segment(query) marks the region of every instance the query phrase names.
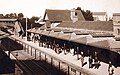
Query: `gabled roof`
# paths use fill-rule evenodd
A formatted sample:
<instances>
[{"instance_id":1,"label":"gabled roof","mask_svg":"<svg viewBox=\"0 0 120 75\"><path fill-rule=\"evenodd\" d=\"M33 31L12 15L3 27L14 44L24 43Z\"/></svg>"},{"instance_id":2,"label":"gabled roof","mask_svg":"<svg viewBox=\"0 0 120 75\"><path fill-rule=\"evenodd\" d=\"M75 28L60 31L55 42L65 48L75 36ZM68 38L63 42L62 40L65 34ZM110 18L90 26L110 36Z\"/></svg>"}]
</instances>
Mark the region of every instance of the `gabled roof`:
<instances>
[{"instance_id":1,"label":"gabled roof","mask_svg":"<svg viewBox=\"0 0 120 75\"><path fill-rule=\"evenodd\" d=\"M32 29L29 29L25 31L29 32L32 31L30 30Z\"/></svg>"},{"instance_id":2,"label":"gabled roof","mask_svg":"<svg viewBox=\"0 0 120 75\"><path fill-rule=\"evenodd\" d=\"M45 14L43 19L44 21L46 16L47 16L49 20L53 22L58 21L72 21L71 18L71 10L54 10L46 9ZM78 16L78 20L81 21L85 21L85 17L84 19L82 12L79 10L75 10L75 12L76 12Z\"/></svg>"},{"instance_id":3,"label":"gabled roof","mask_svg":"<svg viewBox=\"0 0 120 75\"><path fill-rule=\"evenodd\" d=\"M90 44L90 45L101 48L109 49L110 47L108 40L102 40L104 41L99 41L91 43Z\"/></svg>"},{"instance_id":4,"label":"gabled roof","mask_svg":"<svg viewBox=\"0 0 120 75\"><path fill-rule=\"evenodd\" d=\"M50 31L52 32L48 35L55 38L57 38L58 37L60 32L56 32Z\"/></svg>"},{"instance_id":5,"label":"gabled roof","mask_svg":"<svg viewBox=\"0 0 120 75\"><path fill-rule=\"evenodd\" d=\"M40 34L44 31L42 30L38 30L40 29L36 30L35 34L36 32L36 34Z\"/></svg>"},{"instance_id":6,"label":"gabled roof","mask_svg":"<svg viewBox=\"0 0 120 75\"><path fill-rule=\"evenodd\" d=\"M63 34L58 38L65 40L70 40L71 36L70 32L69 34Z\"/></svg>"},{"instance_id":7,"label":"gabled roof","mask_svg":"<svg viewBox=\"0 0 120 75\"><path fill-rule=\"evenodd\" d=\"M106 31L113 31L113 23L110 21L78 21L74 23L71 21L67 21L63 22L56 27L60 27L69 28L84 29L93 30Z\"/></svg>"},{"instance_id":8,"label":"gabled roof","mask_svg":"<svg viewBox=\"0 0 120 75\"><path fill-rule=\"evenodd\" d=\"M115 50L119 49L120 51L120 41L117 41L110 39L106 40L100 41L90 43L90 45L101 48L103 48L111 50Z\"/></svg>"},{"instance_id":9,"label":"gabled roof","mask_svg":"<svg viewBox=\"0 0 120 75\"><path fill-rule=\"evenodd\" d=\"M86 37L88 36L80 35L71 34L70 42L71 40L72 42L76 39L83 38L81 37Z\"/></svg>"},{"instance_id":10,"label":"gabled roof","mask_svg":"<svg viewBox=\"0 0 120 75\"><path fill-rule=\"evenodd\" d=\"M30 30L32 31L30 32L36 32L38 30L34 28Z\"/></svg>"},{"instance_id":11,"label":"gabled roof","mask_svg":"<svg viewBox=\"0 0 120 75\"><path fill-rule=\"evenodd\" d=\"M73 42L82 43L80 44L85 44L89 43L92 39L92 37L88 36L84 37L82 37L72 40Z\"/></svg>"},{"instance_id":12,"label":"gabled roof","mask_svg":"<svg viewBox=\"0 0 120 75\"><path fill-rule=\"evenodd\" d=\"M32 29L28 29L27 32L35 33L37 30L38 29L33 28Z\"/></svg>"},{"instance_id":13,"label":"gabled roof","mask_svg":"<svg viewBox=\"0 0 120 75\"><path fill-rule=\"evenodd\" d=\"M40 28L40 30L42 30L46 29L46 26L44 25L43 24Z\"/></svg>"},{"instance_id":14,"label":"gabled roof","mask_svg":"<svg viewBox=\"0 0 120 75\"><path fill-rule=\"evenodd\" d=\"M41 33L42 35L49 36L50 31L45 31L44 29Z\"/></svg>"}]
</instances>

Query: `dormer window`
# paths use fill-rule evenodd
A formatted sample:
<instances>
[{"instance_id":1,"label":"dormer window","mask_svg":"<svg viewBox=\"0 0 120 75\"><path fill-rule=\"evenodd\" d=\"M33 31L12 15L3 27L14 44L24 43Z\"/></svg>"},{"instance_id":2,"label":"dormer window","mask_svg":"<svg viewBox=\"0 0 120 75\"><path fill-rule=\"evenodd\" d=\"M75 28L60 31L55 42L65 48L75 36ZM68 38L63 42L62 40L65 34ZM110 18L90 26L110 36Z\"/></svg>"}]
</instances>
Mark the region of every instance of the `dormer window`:
<instances>
[{"instance_id":1,"label":"dormer window","mask_svg":"<svg viewBox=\"0 0 120 75\"><path fill-rule=\"evenodd\" d=\"M75 11L75 16L77 16L77 13Z\"/></svg>"}]
</instances>

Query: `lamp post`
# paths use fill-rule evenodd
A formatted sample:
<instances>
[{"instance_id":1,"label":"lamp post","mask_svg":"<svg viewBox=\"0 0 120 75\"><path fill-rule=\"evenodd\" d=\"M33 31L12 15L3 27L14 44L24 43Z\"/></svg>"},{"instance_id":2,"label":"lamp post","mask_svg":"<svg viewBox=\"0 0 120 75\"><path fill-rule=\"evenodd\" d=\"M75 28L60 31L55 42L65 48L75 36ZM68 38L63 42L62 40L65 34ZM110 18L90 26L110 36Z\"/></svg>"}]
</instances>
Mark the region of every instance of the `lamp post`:
<instances>
[{"instance_id":1,"label":"lamp post","mask_svg":"<svg viewBox=\"0 0 120 75\"><path fill-rule=\"evenodd\" d=\"M27 39L27 16L26 18L26 41Z\"/></svg>"}]
</instances>

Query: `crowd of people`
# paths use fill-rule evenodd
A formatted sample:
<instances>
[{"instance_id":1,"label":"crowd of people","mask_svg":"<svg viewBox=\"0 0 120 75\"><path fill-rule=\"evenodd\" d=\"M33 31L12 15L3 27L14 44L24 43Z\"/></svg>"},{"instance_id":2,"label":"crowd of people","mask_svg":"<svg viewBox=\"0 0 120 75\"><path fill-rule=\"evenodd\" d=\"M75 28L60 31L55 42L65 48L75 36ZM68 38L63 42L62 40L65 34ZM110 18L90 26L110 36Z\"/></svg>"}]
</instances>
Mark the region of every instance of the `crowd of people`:
<instances>
[{"instance_id":1,"label":"crowd of people","mask_svg":"<svg viewBox=\"0 0 120 75\"><path fill-rule=\"evenodd\" d=\"M88 60L89 68L99 69L100 65L101 67L100 61L99 61L97 56L97 52L95 52L95 56L94 57L90 55L89 54ZM24 33L25 33L21 24L19 20L18 19L15 21L14 30L14 35L21 37L22 37ZM81 65L82 67L87 64L87 61L83 60L85 59L84 52L81 51L80 56L81 57L77 56L77 59L81 61ZM114 75L114 67L111 62L109 62L108 71L109 75ZM36 41L38 37L35 37L35 39ZM74 56L76 54L74 50ZM80 49L75 49L78 50Z\"/></svg>"},{"instance_id":2,"label":"crowd of people","mask_svg":"<svg viewBox=\"0 0 120 75\"><path fill-rule=\"evenodd\" d=\"M97 56L97 52L95 52L95 57L94 58L91 56L88 57L89 70L90 68L99 69L100 65L101 67L100 61L99 61ZM81 61L81 65L82 67L87 64L87 61L83 60L85 59L85 57L83 53L82 51L80 56L77 56L77 59ZM111 62L112 61L109 61L108 66L108 74L110 75L114 75L114 67Z\"/></svg>"}]
</instances>

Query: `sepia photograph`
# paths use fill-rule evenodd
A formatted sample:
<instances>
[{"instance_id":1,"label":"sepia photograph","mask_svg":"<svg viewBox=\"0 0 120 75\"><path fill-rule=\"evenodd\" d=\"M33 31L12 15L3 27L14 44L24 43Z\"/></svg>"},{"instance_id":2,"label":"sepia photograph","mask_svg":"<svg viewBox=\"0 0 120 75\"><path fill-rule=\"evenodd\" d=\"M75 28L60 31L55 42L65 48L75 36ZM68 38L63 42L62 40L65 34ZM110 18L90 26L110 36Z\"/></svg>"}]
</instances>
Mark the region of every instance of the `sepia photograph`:
<instances>
[{"instance_id":1,"label":"sepia photograph","mask_svg":"<svg viewBox=\"0 0 120 75\"><path fill-rule=\"evenodd\" d=\"M0 75L120 75L120 7L120 0L42 0L0 0Z\"/></svg>"}]
</instances>

